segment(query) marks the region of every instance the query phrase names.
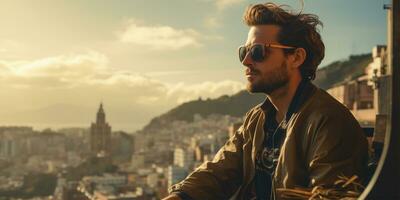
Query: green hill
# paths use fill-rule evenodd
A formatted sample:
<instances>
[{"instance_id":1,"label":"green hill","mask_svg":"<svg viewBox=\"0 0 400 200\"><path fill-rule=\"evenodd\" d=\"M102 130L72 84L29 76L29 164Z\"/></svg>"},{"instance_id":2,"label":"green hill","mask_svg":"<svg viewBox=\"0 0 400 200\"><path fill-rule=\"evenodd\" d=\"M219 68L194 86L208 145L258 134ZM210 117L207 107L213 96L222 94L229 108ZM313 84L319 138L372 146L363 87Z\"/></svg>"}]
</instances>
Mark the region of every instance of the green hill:
<instances>
[{"instance_id":1,"label":"green hill","mask_svg":"<svg viewBox=\"0 0 400 200\"><path fill-rule=\"evenodd\" d=\"M231 96L225 95L215 99L210 99L204 100L200 99L184 103L174 108L166 113L152 119L150 123L144 127L143 131L146 132L152 129L157 129L163 125L175 120L192 121L194 114L200 114L203 118L211 114L224 114L238 117L242 116L252 107L262 102L266 97L262 94L250 94L246 91L241 91L238 93ZM317 78L312 82L323 89L327 89L337 84L348 80L352 80L364 74L365 68L372 60L371 54L364 54L360 55L352 55L347 60L337 61L330 64L322 68L317 71Z\"/></svg>"}]
</instances>

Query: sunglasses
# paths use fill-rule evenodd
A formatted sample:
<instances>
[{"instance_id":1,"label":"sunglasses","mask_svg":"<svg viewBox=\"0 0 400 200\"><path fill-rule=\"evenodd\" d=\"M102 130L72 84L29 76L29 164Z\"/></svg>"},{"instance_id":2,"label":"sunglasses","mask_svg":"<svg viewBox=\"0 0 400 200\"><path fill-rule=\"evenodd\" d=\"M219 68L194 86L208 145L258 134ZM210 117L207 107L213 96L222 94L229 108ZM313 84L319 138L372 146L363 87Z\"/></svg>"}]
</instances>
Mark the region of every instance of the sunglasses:
<instances>
[{"instance_id":1,"label":"sunglasses","mask_svg":"<svg viewBox=\"0 0 400 200\"><path fill-rule=\"evenodd\" d=\"M267 56L266 52L266 48L271 48L290 49L295 49L295 47L288 46L276 44L260 44L256 43L258 44L254 44L249 47L244 45L239 47L238 52L239 50L239 59L242 63L248 53L250 53L250 56L252 60L256 62L260 62L264 60Z\"/></svg>"}]
</instances>

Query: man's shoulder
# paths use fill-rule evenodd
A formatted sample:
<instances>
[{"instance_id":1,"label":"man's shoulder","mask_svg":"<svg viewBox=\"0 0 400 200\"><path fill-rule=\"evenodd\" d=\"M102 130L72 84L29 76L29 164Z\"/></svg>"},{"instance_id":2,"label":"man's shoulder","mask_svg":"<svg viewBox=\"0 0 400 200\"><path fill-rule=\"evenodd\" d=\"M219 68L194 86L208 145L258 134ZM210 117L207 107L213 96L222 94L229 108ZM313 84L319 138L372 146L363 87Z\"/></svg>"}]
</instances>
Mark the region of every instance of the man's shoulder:
<instances>
[{"instance_id":1,"label":"man's shoulder","mask_svg":"<svg viewBox=\"0 0 400 200\"><path fill-rule=\"evenodd\" d=\"M312 118L335 118L340 121L341 120L349 120L356 121L356 120L349 110L344 104L340 102L323 89L317 88L316 92L311 96L309 100L306 104L304 109L304 112Z\"/></svg>"},{"instance_id":2,"label":"man's shoulder","mask_svg":"<svg viewBox=\"0 0 400 200\"><path fill-rule=\"evenodd\" d=\"M344 104L340 102L323 89L317 88L316 92L314 94L310 99L309 106L314 109L313 110L321 112L334 112L332 111L339 112L348 112L349 110Z\"/></svg>"},{"instance_id":3,"label":"man's shoulder","mask_svg":"<svg viewBox=\"0 0 400 200\"><path fill-rule=\"evenodd\" d=\"M245 114L244 119L244 123L242 124L248 124L253 122L258 121L259 118L264 116L262 105L263 107L263 103L261 103L253 107Z\"/></svg>"},{"instance_id":4,"label":"man's shoulder","mask_svg":"<svg viewBox=\"0 0 400 200\"><path fill-rule=\"evenodd\" d=\"M322 89L318 89L309 100L300 113L298 118L296 119L297 124L302 124L308 130L314 133L321 135L331 134L338 138L342 137L350 137L352 136L359 139L364 136L360 125L357 120L348 108L343 104L337 100L328 93ZM324 131L318 129L324 126Z\"/></svg>"},{"instance_id":5,"label":"man's shoulder","mask_svg":"<svg viewBox=\"0 0 400 200\"><path fill-rule=\"evenodd\" d=\"M247 112L245 116L247 116L254 115L254 114L262 112L263 110L262 105L263 107L263 103L260 103L250 108Z\"/></svg>"}]
</instances>

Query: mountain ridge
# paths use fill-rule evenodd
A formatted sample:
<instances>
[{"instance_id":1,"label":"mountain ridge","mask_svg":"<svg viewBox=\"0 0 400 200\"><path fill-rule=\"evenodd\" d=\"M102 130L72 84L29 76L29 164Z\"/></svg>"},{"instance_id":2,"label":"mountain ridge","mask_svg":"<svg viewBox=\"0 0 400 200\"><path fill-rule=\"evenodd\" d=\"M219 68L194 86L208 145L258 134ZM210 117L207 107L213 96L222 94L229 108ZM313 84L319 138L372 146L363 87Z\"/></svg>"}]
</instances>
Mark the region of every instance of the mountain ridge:
<instances>
[{"instance_id":1,"label":"mountain ridge","mask_svg":"<svg viewBox=\"0 0 400 200\"><path fill-rule=\"evenodd\" d=\"M175 120L179 120L191 122L193 119L194 114L198 114L204 117L206 117L211 114L229 115L238 117L242 116L253 107L258 104L263 102L265 95L261 94L251 94L244 90L230 96L224 95L215 99L208 99L204 100L200 98L196 100L190 101L177 106L165 113L153 118L140 132L149 132ZM329 64L328 65L317 70L316 78L313 83L324 90L349 80L353 80L365 74L365 69L372 60L371 53L366 54L352 55L347 59L336 61Z\"/></svg>"}]
</instances>

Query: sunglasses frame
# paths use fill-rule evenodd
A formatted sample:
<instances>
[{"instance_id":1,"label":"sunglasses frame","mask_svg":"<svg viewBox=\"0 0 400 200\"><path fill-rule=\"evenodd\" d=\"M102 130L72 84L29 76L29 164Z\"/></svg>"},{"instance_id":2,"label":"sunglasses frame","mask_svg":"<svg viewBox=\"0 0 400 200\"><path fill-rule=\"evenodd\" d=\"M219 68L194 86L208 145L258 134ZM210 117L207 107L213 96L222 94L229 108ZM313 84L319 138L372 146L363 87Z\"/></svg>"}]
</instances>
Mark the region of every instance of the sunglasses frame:
<instances>
[{"instance_id":1,"label":"sunglasses frame","mask_svg":"<svg viewBox=\"0 0 400 200\"><path fill-rule=\"evenodd\" d=\"M260 62L264 60L265 58L265 49L267 48L271 48L288 49L296 49L296 47L289 46L285 45L278 44L266 43L265 44L261 43L255 43L248 47L245 45L239 46L238 50L239 56L240 63L241 62L243 62L247 55L254 46L259 45L263 48L263 52L262 59L259 61L255 61L258 59L254 59L252 54L250 54L251 58L256 62ZM241 60L241 51L240 53L241 48L245 48L246 49L246 53L243 58L243 60Z\"/></svg>"}]
</instances>

